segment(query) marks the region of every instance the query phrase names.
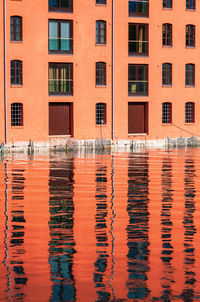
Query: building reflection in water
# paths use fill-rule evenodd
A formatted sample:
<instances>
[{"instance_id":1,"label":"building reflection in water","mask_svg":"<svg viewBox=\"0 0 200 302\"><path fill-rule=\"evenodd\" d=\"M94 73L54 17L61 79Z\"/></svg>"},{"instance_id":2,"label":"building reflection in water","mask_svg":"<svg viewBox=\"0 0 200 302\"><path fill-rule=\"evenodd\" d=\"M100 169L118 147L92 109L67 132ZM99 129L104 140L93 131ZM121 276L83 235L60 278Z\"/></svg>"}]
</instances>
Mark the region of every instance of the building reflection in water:
<instances>
[{"instance_id":1,"label":"building reflection in water","mask_svg":"<svg viewBox=\"0 0 200 302\"><path fill-rule=\"evenodd\" d=\"M50 196L49 200L50 210L50 215L49 228L50 232L49 253L49 259L51 274L52 288L51 301L76 301L76 294L75 281L73 273L73 262L75 250L74 231L74 203L73 199L74 165L74 159L66 157L61 162L61 159L52 156L50 159L49 188Z\"/></svg>"},{"instance_id":2,"label":"building reflection in water","mask_svg":"<svg viewBox=\"0 0 200 302\"><path fill-rule=\"evenodd\" d=\"M162 292L161 297L163 300L170 301L172 296L172 292L171 285L173 281L174 283L173 276L173 268L171 262L173 256L172 235L172 225L173 225L171 217L171 213L173 202L172 174L172 159L166 156L167 157L163 157L162 169L161 174L162 197L161 204L161 238L162 242L161 259L163 263L163 275L161 280Z\"/></svg>"},{"instance_id":3,"label":"building reflection in water","mask_svg":"<svg viewBox=\"0 0 200 302\"><path fill-rule=\"evenodd\" d=\"M25 226L26 222L24 211L24 190L25 184L24 169L14 168L16 169L12 169L11 178L11 205L9 206L10 210L10 220L9 227L7 231L9 230L9 234L7 239L9 243L8 246L8 259L5 261L10 268L10 272L8 280L7 297L13 301L19 299L24 300L26 296L24 292L28 279L25 272L24 265L24 256L26 252L24 245Z\"/></svg>"},{"instance_id":4,"label":"building reflection in water","mask_svg":"<svg viewBox=\"0 0 200 302\"><path fill-rule=\"evenodd\" d=\"M196 229L194 224L195 204L195 195L196 193L194 181L195 175L195 168L194 161L192 156L186 156L185 161L185 173L184 182L185 200L185 204L183 220L184 236L184 269L185 277L184 275L185 280L184 287L182 294L183 300L188 302L193 301L194 297L194 291L196 280L194 264L195 266L195 258L194 254L195 250L193 242L195 233L196 233Z\"/></svg>"},{"instance_id":5,"label":"building reflection in water","mask_svg":"<svg viewBox=\"0 0 200 302\"><path fill-rule=\"evenodd\" d=\"M67 154L18 159L0 162L0 260L0 301L66 301L70 302L81 301L147 301L176 301L193 302L200 301L200 255L199 251L200 243L200 179L199 150L180 150L150 151L112 155L107 154L71 156Z\"/></svg>"},{"instance_id":6,"label":"building reflection in water","mask_svg":"<svg viewBox=\"0 0 200 302\"><path fill-rule=\"evenodd\" d=\"M148 175L149 171L148 160L148 153L144 153L140 154L128 154L128 198L127 209L129 217L129 222L127 226L128 253L127 260L129 278L127 283L128 289L128 298L131 299L141 300L147 298L150 292L147 283L147 273L149 269L148 257L149 255L149 239L148 237L149 227L148 223L149 219L148 205L149 201L148 197L149 187L149 180Z\"/></svg>"},{"instance_id":7,"label":"building reflection in water","mask_svg":"<svg viewBox=\"0 0 200 302\"><path fill-rule=\"evenodd\" d=\"M109 301L110 295L107 289L106 289L108 285L105 279L106 275L106 271L108 268L108 256L109 258L108 249L108 233L107 235L108 230L107 219L108 214L107 193L108 188L107 187L107 167L101 164L102 163L97 163L96 174L96 193L95 197L96 201L95 229L96 239L96 248L97 258L95 264L94 280L95 284L95 288L97 289L98 301Z\"/></svg>"}]
</instances>

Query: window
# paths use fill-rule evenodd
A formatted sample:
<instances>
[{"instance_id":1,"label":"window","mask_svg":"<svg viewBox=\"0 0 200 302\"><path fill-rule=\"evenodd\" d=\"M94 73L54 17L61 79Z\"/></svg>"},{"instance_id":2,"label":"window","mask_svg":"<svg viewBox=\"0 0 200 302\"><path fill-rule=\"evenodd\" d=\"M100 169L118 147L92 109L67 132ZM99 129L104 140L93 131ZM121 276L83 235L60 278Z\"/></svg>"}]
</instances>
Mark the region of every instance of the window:
<instances>
[{"instance_id":1,"label":"window","mask_svg":"<svg viewBox=\"0 0 200 302\"><path fill-rule=\"evenodd\" d=\"M172 123L172 104L168 102L166 102L162 104L162 123Z\"/></svg>"},{"instance_id":2,"label":"window","mask_svg":"<svg viewBox=\"0 0 200 302\"><path fill-rule=\"evenodd\" d=\"M186 47L195 47L195 26L193 25L188 24L190 25L186 25Z\"/></svg>"},{"instance_id":3,"label":"window","mask_svg":"<svg viewBox=\"0 0 200 302\"><path fill-rule=\"evenodd\" d=\"M11 41L22 41L22 17L18 16L12 16L10 17L11 27L10 31L11 37Z\"/></svg>"},{"instance_id":4,"label":"window","mask_svg":"<svg viewBox=\"0 0 200 302\"><path fill-rule=\"evenodd\" d=\"M104 21L96 21L96 44L106 44L106 22Z\"/></svg>"},{"instance_id":5,"label":"window","mask_svg":"<svg viewBox=\"0 0 200 302\"><path fill-rule=\"evenodd\" d=\"M185 105L185 122L188 123L194 123L195 121L195 104L192 102L187 102Z\"/></svg>"},{"instance_id":6,"label":"window","mask_svg":"<svg viewBox=\"0 0 200 302\"><path fill-rule=\"evenodd\" d=\"M10 77L11 85L22 85L22 61L18 60L12 60L11 62L10 69L11 67L10 72Z\"/></svg>"},{"instance_id":7,"label":"window","mask_svg":"<svg viewBox=\"0 0 200 302\"><path fill-rule=\"evenodd\" d=\"M73 0L49 0L49 11L57 11L72 12L73 10Z\"/></svg>"},{"instance_id":8,"label":"window","mask_svg":"<svg viewBox=\"0 0 200 302\"><path fill-rule=\"evenodd\" d=\"M11 104L11 126L23 126L23 104L19 103L15 103Z\"/></svg>"},{"instance_id":9,"label":"window","mask_svg":"<svg viewBox=\"0 0 200 302\"><path fill-rule=\"evenodd\" d=\"M193 64L186 64L185 73L185 85L188 86L195 86L195 65Z\"/></svg>"},{"instance_id":10,"label":"window","mask_svg":"<svg viewBox=\"0 0 200 302\"><path fill-rule=\"evenodd\" d=\"M149 0L129 0L129 16L135 16L148 17L149 13Z\"/></svg>"},{"instance_id":11,"label":"window","mask_svg":"<svg viewBox=\"0 0 200 302\"><path fill-rule=\"evenodd\" d=\"M106 0L96 0L96 4L106 4Z\"/></svg>"},{"instance_id":12,"label":"window","mask_svg":"<svg viewBox=\"0 0 200 302\"><path fill-rule=\"evenodd\" d=\"M97 103L96 106L96 125L99 125L106 124L106 104L104 103Z\"/></svg>"},{"instance_id":13,"label":"window","mask_svg":"<svg viewBox=\"0 0 200 302\"><path fill-rule=\"evenodd\" d=\"M49 94L52 95L72 95L73 93L73 64L71 63L49 63Z\"/></svg>"},{"instance_id":14,"label":"window","mask_svg":"<svg viewBox=\"0 0 200 302\"><path fill-rule=\"evenodd\" d=\"M106 63L102 62L97 62L96 65L96 85L104 85L105 87L106 83Z\"/></svg>"},{"instance_id":15,"label":"window","mask_svg":"<svg viewBox=\"0 0 200 302\"><path fill-rule=\"evenodd\" d=\"M171 86L172 84L172 64L170 63L166 63L162 64L162 85L165 86Z\"/></svg>"},{"instance_id":16,"label":"window","mask_svg":"<svg viewBox=\"0 0 200 302\"><path fill-rule=\"evenodd\" d=\"M172 0L163 0L163 8L172 8Z\"/></svg>"},{"instance_id":17,"label":"window","mask_svg":"<svg viewBox=\"0 0 200 302\"><path fill-rule=\"evenodd\" d=\"M130 64L128 67L128 92L129 96L133 96L142 95L147 96L148 94L148 65L145 64L143 65Z\"/></svg>"},{"instance_id":18,"label":"window","mask_svg":"<svg viewBox=\"0 0 200 302\"><path fill-rule=\"evenodd\" d=\"M72 21L58 20L49 20L49 52L56 53L60 52L67 53L72 53L73 45Z\"/></svg>"},{"instance_id":19,"label":"window","mask_svg":"<svg viewBox=\"0 0 200 302\"><path fill-rule=\"evenodd\" d=\"M147 56L148 54L148 24L129 24L129 55L140 55Z\"/></svg>"},{"instance_id":20,"label":"window","mask_svg":"<svg viewBox=\"0 0 200 302\"><path fill-rule=\"evenodd\" d=\"M168 23L164 24L163 25L163 46L172 46L172 24L166 24Z\"/></svg>"},{"instance_id":21,"label":"window","mask_svg":"<svg viewBox=\"0 0 200 302\"><path fill-rule=\"evenodd\" d=\"M195 9L195 0L186 0L186 9L196 10Z\"/></svg>"}]
</instances>

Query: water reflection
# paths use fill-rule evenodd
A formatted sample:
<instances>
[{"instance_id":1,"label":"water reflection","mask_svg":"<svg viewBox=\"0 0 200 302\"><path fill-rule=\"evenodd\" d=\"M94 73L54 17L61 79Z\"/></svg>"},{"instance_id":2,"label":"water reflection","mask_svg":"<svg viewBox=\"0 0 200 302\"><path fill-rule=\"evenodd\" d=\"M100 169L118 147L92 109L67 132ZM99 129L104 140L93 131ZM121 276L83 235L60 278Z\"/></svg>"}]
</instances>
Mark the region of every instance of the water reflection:
<instances>
[{"instance_id":1,"label":"water reflection","mask_svg":"<svg viewBox=\"0 0 200 302\"><path fill-rule=\"evenodd\" d=\"M51 301L75 301L76 295L75 281L73 273L73 259L75 251L74 246L75 245L73 229L74 225L74 217L73 219L74 212L73 193L74 161L72 157L62 161L62 164L54 158L50 158L49 188L50 196L49 200L50 210L50 219L49 223L50 235L51 238L49 244L49 260L51 272L52 290Z\"/></svg>"},{"instance_id":2,"label":"water reflection","mask_svg":"<svg viewBox=\"0 0 200 302\"><path fill-rule=\"evenodd\" d=\"M127 258L128 262L127 264L128 268L129 278L127 283L128 289L128 299L142 299L148 296L150 291L146 282L147 278L147 273L149 269L148 257L149 253L149 243L148 234L149 230L148 221L149 217L148 206L149 201L148 196L148 182L149 184L148 174L149 170L148 165L148 153L144 154L141 154L141 156L135 156L132 154L129 155L128 164L128 200L127 209L129 217L129 222L127 226L128 252Z\"/></svg>"},{"instance_id":3,"label":"water reflection","mask_svg":"<svg viewBox=\"0 0 200 302\"><path fill-rule=\"evenodd\" d=\"M25 226L26 221L24 214L24 191L25 185L24 169L12 169L11 176L11 200L10 223L7 219L6 226L6 238L5 240L7 248L6 257L4 261L8 269L8 276L7 295L8 299L15 300L22 300L27 296L23 293L28 279L25 272L24 265L24 255L26 252L24 244ZM6 190L6 199L8 199L8 193ZM7 163L5 171L7 176Z\"/></svg>"},{"instance_id":4,"label":"water reflection","mask_svg":"<svg viewBox=\"0 0 200 302\"><path fill-rule=\"evenodd\" d=\"M174 282L173 277L173 267L171 263L173 256L173 247L171 238L172 236L172 229L173 223L171 217L171 213L173 202L172 174L172 159L168 156L163 158L161 179L162 177L162 199L161 222L162 227L161 232L162 244L161 259L163 263L162 289L162 293L161 296L164 301L170 301L172 298L172 291L171 284Z\"/></svg>"},{"instance_id":5,"label":"water reflection","mask_svg":"<svg viewBox=\"0 0 200 302\"><path fill-rule=\"evenodd\" d=\"M200 165L199 161L200 149L195 150L144 151L136 153L102 154L73 155L69 154L52 154L48 156L16 157L0 160L0 286L1 284L0 301L42 301L66 301L71 302L84 301L119 301L146 301L179 301L192 302L200 301L200 188Z\"/></svg>"},{"instance_id":6,"label":"water reflection","mask_svg":"<svg viewBox=\"0 0 200 302\"><path fill-rule=\"evenodd\" d=\"M195 194L196 192L194 183L195 173L195 167L193 158L190 156L186 156L185 161L185 175L184 180L185 202L184 215L183 219L184 237L184 268L185 274L184 288L182 294L183 300L188 302L193 301L194 295L194 291L196 279L194 268L195 261L194 252L195 249L193 243L196 230L194 223L195 205Z\"/></svg>"}]
</instances>

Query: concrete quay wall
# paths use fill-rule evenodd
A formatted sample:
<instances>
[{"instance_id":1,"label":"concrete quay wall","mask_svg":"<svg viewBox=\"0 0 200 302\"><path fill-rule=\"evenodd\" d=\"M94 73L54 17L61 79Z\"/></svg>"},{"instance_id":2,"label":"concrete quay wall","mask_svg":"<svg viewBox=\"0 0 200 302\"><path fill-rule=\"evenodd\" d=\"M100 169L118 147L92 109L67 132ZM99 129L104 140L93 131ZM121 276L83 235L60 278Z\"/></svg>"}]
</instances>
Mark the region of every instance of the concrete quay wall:
<instances>
[{"instance_id":1,"label":"concrete quay wall","mask_svg":"<svg viewBox=\"0 0 200 302\"><path fill-rule=\"evenodd\" d=\"M47 153L51 151L61 151L70 152L85 153L103 151L101 150L108 151L125 152L136 151L139 149L175 148L182 147L195 147L200 146L200 137L190 136L192 137L185 137L171 138L167 137L163 139L147 140L142 139L132 140L119 140L99 139L77 140L70 138L53 138L48 141L39 142L29 141L22 141L0 145L0 153L13 153L17 152L34 153Z\"/></svg>"}]
</instances>

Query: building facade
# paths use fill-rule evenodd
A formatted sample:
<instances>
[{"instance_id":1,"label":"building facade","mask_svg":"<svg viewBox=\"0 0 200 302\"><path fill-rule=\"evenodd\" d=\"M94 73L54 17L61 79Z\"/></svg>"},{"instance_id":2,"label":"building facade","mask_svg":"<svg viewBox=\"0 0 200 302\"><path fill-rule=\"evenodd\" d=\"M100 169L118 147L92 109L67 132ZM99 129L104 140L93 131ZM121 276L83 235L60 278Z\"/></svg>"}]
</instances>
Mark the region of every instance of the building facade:
<instances>
[{"instance_id":1,"label":"building facade","mask_svg":"<svg viewBox=\"0 0 200 302\"><path fill-rule=\"evenodd\" d=\"M200 89L200 70L199 66L200 42L198 35L200 24L200 4L194 0L126 0L90 0L86 1L64 0L29 1L25 0L4 0L1 4L1 26L0 37L2 42L0 49L1 66L0 79L1 86L0 93L2 102L0 104L0 141L10 143L31 141L36 142L49 141L52 137L73 138L79 140L96 139L100 138L117 140L152 139L200 136L200 107L199 103Z\"/></svg>"}]
</instances>

